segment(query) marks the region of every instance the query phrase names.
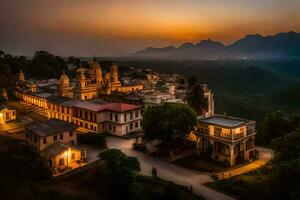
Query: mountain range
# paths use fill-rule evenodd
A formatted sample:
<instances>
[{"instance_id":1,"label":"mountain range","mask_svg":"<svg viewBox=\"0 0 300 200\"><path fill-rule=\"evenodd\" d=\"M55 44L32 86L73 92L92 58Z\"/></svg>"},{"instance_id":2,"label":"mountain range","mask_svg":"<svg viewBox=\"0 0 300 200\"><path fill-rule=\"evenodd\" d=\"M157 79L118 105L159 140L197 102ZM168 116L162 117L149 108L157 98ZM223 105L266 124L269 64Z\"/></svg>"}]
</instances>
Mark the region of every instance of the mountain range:
<instances>
[{"instance_id":1,"label":"mountain range","mask_svg":"<svg viewBox=\"0 0 300 200\"><path fill-rule=\"evenodd\" d=\"M142 57L162 58L185 59L207 59L211 60L220 59L267 59L300 59L300 33L291 31L289 32L280 33L273 35L263 36L259 34L249 34L233 43L228 45L224 45L223 43L209 39L200 41L199 43L195 44L188 42L181 45L179 47L169 46L161 48L157 48L149 47L143 50L136 53L135 56Z\"/></svg>"}]
</instances>

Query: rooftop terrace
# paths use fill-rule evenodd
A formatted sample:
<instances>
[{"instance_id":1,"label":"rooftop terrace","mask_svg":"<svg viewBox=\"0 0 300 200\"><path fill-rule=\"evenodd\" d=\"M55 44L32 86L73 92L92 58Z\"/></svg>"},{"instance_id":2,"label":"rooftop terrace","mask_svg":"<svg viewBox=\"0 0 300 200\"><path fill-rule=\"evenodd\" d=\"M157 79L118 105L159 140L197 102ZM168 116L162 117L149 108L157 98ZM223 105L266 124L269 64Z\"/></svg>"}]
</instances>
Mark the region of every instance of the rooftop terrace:
<instances>
[{"instance_id":1,"label":"rooftop terrace","mask_svg":"<svg viewBox=\"0 0 300 200\"><path fill-rule=\"evenodd\" d=\"M222 126L225 127L233 128L244 124L250 121L251 120L241 119L243 118L238 118L227 116L217 115L212 116L207 118L200 118L198 119L200 123L201 122L216 125Z\"/></svg>"}]
</instances>

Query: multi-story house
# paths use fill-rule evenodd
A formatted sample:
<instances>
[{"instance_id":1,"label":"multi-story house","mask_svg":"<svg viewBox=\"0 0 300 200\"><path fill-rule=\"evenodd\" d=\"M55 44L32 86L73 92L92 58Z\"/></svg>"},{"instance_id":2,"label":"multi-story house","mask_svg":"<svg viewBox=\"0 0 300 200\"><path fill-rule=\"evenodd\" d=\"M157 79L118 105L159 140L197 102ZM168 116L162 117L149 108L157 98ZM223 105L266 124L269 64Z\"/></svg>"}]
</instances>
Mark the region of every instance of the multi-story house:
<instances>
[{"instance_id":1,"label":"multi-story house","mask_svg":"<svg viewBox=\"0 0 300 200\"><path fill-rule=\"evenodd\" d=\"M141 107L136 105L121 103L114 103L98 104L90 102L80 102L73 106L73 120L74 124L80 127L96 132L108 132L114 135L121 136L133 132L140 131L141 127L140 122L142 117L141 114Z\"/></svg>"},{"instance_id":2,"label":"multi-story house","mask_svg":"<svg viewBox=\"0 0 300 200\"><path fill-rule=\"evenodd\" d=\"M73 123L73 110L72 106L79 102L78 100L75 100L68 97L55 96L51 96L45 99L47 99L47 112L49 120L51 118L53 118L58 119L72 123Z\"/></svg>"},{"instance_id":3,"label":"multi-story house","mask_svg":"<svg viewBox=\"0 0 300 200\"><path fill-rule=\"evenodd\" d=\"M163 103L182 103L184 102L180 99L177 99L174 95L167 93L155 92L153 93L149 93L144 95L144 99L143 101L144 105L146 108L150 106L154 106L159 105Z\"/></svg>"},{"instance_id":4,"label":"multi-story house","mask_svg":"<svg viewBox=\"0 0 300 200\"><path fill-rule=\"evenodd\" d=\"M255 127L255 121L244 119L226 116L219 115L215 115L207 118L199 118L198 123L197 129L191 133L192 137L196 142L196 148L198 153L211 153L211 157L216 160L227 163L231 166L242 162L248 160L252 160L255 155L255 136L256 132Z\"/></svg>"},{"instance_id":5,"label":"multi-story house","mask_svg":"<svg viewBox=\"0 0 300 200\"><path fill-rule=\"evenodd\" d=\"M78 161L82 160L83 154L85 158L85 152L73 146L77 144L77 134L76 129L77 127L70 123L56 119L51 119L44 122L37 122L30 125L26 127L26 137L27 145L35 152L40 154L48 159L50 166L54 169L60 169L68 167L78 167Z\"/></svg>"}]
</instances>

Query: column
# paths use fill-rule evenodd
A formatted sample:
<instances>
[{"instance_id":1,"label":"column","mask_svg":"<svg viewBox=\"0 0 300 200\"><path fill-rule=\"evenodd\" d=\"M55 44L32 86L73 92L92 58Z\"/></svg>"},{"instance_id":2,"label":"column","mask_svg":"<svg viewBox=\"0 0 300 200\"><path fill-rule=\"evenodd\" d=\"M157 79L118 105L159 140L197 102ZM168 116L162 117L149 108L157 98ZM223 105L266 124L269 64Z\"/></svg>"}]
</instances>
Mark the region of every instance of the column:
<instances>
[{"instance_id":1,"label":"column","mask_svg":"<svg viewBox=\"0 0 300 200\"><path fill-rule=\"evenodd\" d=\"M230 150L230 154L229 161L230 166L233 166L234 164L234 145L229 145Z\"/></svg>"}]
</instances>

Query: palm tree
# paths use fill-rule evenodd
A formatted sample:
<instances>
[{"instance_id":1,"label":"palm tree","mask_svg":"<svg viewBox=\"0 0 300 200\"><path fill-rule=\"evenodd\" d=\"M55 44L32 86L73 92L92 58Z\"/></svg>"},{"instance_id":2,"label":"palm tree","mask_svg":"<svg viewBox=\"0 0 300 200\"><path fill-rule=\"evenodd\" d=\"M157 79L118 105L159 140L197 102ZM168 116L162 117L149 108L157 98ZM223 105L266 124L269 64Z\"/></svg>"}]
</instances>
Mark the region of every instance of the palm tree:
<instances>
[{"instance_id":1,"label":"palm tree","mask_svg":"<svg viewBox=\"0 0 300 200\"><path fill-rule=\"evenodd\" d=\"M202 86L197 84L198 85L194 85L190 91L188 93L186 98L187 102L191 107L192 108L196 111L197 115L202 115L206 110L207 112L208 107L208 103L207 99L204 94L204 90Z\"/></svg>"}]
</instances>

